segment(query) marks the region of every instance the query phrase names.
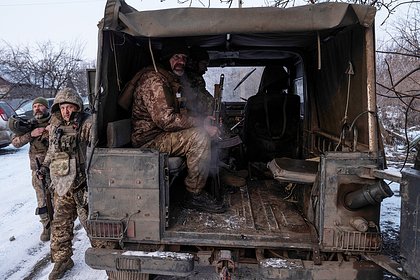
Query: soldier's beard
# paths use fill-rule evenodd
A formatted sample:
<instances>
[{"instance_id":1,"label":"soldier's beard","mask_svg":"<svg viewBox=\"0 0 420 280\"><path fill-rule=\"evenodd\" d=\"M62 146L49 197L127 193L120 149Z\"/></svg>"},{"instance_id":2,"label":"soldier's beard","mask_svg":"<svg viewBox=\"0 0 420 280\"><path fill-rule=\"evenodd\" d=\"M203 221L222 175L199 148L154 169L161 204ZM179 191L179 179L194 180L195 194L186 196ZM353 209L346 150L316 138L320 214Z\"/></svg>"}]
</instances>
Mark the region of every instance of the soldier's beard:
<instances>
[{"instance_id":1,"label":"soldier's beard","mask_svg":"<svg viewBox=\"0 0 420 280\"><path fill-rule=\"evenodd\" d=\"M179 64L175 64L173 68L173 73L180 77L181 76L184 74L185 68L183 65Z\"/></svg>"},{"instance_id":2,"label":"soldier's beard","mask_svg":"<svg viewBox=\"0 0 420 280\"><path fill-rule=\"evenodd\" d=\"M173 70L173 71L176 75L180 77L184 74L184 70Z\"/></svg>"},{"instance_id":3,"label":"soldier's beard","mask_svg":"<svg viewBox=\"0 0 420 280\"><path fill-rule=\"evenodd\" d=\"M43 112L39 112L39 111L35 113L34 118L38 120L43 118L45 115Z\"/></svg>"}]
</instances>

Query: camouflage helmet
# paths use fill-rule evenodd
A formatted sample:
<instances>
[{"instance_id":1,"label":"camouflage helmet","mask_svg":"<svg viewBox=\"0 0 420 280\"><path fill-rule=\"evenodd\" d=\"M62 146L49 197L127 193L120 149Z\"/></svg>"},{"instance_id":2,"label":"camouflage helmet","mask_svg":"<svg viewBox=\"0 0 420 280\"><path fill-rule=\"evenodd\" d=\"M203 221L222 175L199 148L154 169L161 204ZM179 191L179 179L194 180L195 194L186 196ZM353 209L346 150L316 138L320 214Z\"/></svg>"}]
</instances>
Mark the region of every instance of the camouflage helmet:
<instances>
[{"instance_id":1,"label":"camouflage helmet","mask_svg":"<svg viewBox=\"0 0 420 280\"><path fill-rule=\"evenodd\" d=\"M77 111L81 111L83 107L83 102L81 98L77 92L74 89L70 88L64 88L59 91L55 97L54 102L51 109L51 113L53 113L57 111L59 111L60 104L65 103L70 103L75 105L79 107Z\"/></svg>"}]
</instances>

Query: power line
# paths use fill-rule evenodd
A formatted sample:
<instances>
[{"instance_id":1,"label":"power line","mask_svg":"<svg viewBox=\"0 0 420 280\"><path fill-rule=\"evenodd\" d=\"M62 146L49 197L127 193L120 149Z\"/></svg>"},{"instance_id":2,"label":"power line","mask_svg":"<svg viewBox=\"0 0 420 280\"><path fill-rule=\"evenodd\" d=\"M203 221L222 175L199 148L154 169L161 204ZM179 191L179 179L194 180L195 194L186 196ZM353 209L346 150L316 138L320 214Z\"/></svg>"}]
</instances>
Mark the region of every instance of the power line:
<instances>
[{"instance_id":1,"label":"power line","mask_svg":"<svg viewBox=\"0 0 420 280\"><path fill-rule=\"evenodd\" d=\"M56 5L69 4L80 3L99 2L104 2L105 5L105 0L80 0L78 1L68 1L56 2L58 1L51 2L47 2L29 3L23 3L17 4L19 3L7 4L0 4L0 6L4 7L23 6L32 6L51 5Z\"/></svg>"}]
</instances>

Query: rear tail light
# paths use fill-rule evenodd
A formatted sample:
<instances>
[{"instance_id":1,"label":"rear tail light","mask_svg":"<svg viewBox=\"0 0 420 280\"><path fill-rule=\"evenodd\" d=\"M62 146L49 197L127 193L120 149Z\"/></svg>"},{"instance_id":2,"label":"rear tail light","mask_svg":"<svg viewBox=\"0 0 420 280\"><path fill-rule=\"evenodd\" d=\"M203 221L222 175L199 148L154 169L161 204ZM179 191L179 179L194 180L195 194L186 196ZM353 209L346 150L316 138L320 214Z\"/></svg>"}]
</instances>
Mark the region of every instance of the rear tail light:
<instances>
[{"instance_id":1,"label":"rear tail light","mask_svg":"<svg viewBox=\"0 0 420 280\"><path fill-rule=\"evenodd\" d=\"M0 109L0 116L4 121L8 121L8 118L5 111L1 108Z\"/></svg>"}]
</instances>

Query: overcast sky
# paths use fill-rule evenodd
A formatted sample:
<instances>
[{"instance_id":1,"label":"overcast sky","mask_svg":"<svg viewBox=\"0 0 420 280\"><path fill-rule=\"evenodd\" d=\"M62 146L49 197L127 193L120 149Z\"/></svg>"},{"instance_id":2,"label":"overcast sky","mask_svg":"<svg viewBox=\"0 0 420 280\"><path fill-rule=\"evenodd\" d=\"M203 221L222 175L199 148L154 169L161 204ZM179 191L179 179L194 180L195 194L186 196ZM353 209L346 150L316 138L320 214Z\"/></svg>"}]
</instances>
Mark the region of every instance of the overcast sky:
<instances>
[{"instance_id":1,"label":"overcast sky","mask_svg":"<svg viewBox=\"0 0 420 280\"><path fill-rule=\"evenodd\" d=\"M0 39L5 41L13 45L21 44L28 45L38 42L45 42L49 40L58 44L62 42L82 44L84 47L84 59L91 60L95 59L97 48L97 24L102 17L106 1L104 0L0 0ZM145 10L166 8L181 7L176 0L166 0L163 2L160 0L126 0L127 3L138 10ZM244 0L243 7L255 7L264 6L267 1L261 0ZM201 7L200 3L207 5L208 0L193 0L194 6ZM211 7L220 6L220 0L211 0ZM187 1L183 6L188 6L190 1ZM237 6L237 0L234 0L235 5ZM225 3L222 7L227 7Z\"/></svg>"},{"instance_id":2,"label":"overcast sky","mask_svg":"<svg viewBox=\"0 0 420 280\"><path fill-rule=\"evenodd\" d=\"M97 43L97 24L103 15L106 0L0 0L0 38L13 45L20 44L32 44L36 42L44 42L49 40L55 43L66 42L77 42L85 45L84 52L86 59L93 59L96 57ZM127 0L126 2L138 10L145 10L180 7L183 5L177 4L177 0L166 0L162 3L161 0ZM244 6L264 6L264 0L248 0ZM212 0L212 6L214 7L221 1L217 0ZM195 6L200 6L200 1L193 1ZM207 5L207 0L201 1Z\"/></svg>"}]
</instances>

